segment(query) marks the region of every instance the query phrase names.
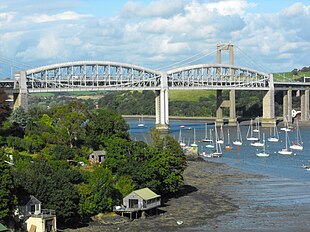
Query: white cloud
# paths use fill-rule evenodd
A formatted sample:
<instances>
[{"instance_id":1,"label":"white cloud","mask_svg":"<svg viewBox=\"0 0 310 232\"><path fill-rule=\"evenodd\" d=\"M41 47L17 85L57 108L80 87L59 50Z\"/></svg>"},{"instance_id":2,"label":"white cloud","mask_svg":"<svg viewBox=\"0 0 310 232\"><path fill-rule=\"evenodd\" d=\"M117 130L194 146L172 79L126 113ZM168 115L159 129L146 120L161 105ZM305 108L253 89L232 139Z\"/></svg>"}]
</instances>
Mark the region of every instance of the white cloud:
<instances>
[{"instance_id":1,"label":"white cloud","mask_svg":"<svg viewBox=\"0 0 310 232\"><path fill-rule=\"evenodd\" d=\"M130 1L124 5L122 12L123 14L132 16L145 17L166 17L176 14L174 13L179 13L183 10L184 4L185 3L181 0L160 0L156 1L151 1L148 5L144 5L136 2Z\"/></svg>"},{"instance_id":2,"label":"white cloud","mask_svg":"<svg viewBox=\"0 0 310 232\"><path fill-rule=\"evenodd\" d=\"M241 49L256 62L268 68L272 71L283 71L301 67L297 65L308 65L310 50L310 19L309 6L302 3L297 3L276 13L248 13L250 8L256 7L254 3L244 0L229 0L215 1L193 0L152 1L144 5L134 1L128 2L117 15L110 17L93 17L90 12L82 13L73 7L80 2L76 0L70 0L70 4L45 0L40 9L39 5L40 1L32 0L33 4L25 6L26 10L16 8L7 0L6 7L0 7L0 38L1 44L0 55L36 66L63 61L92 59L120 61L153 68L165 66L192 56L206 50L206 54L215 51L217 43L231 42ZM261 70L261 67L253 67L243 59L242 55L236 47L236 65L247 66ZM215 54L198 61L211 64L215 62Z\"/></svg>"},{"instance_id":3,"label":"white cloud","mask_svg":"<svg viewBox=\"0 0 310 232\"><path fill-rule=\"evenodd\" d=\"M224 16L238 14L238 15L242 15L245 13L246 9L250 7L253 7L257 4L251 3L249 3L245 0L223 0L218 2L208 3L206 4L206 8L210 11L217 11L219 14Z\"/></svg>"},{"instance_id":4,"label":"white cloud","mask_svg":"<svg viewBox=\"0 0 310 232\"><path fill-rule=\"evenodd\" d=\"M39 15L35 15L25 18L35 23L43 23L56 21L71 20L78 20L83 18L90 17L90 15L84 15L78 14L74 12L70 11L67 11L65 12L53 15L43 14Z\"/></svg>"}]
</instances>

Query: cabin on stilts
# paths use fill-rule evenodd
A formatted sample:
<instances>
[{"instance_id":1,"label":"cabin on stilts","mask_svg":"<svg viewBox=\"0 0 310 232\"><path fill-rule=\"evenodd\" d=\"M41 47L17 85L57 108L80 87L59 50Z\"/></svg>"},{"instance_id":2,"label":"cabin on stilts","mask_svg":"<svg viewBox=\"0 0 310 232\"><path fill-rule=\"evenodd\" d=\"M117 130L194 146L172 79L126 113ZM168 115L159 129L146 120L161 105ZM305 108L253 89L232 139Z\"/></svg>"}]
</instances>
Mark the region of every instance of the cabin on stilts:
<instances>
[{"instance_id":1,"label":"cabin on stilts","mask_svg":"<svg viewBox=\"0 0 310 232\"><path fill-rule=\"evenodd\" d=\"M142 189L136 190L132 192L125 197L123 199L123 205L119 206L115 206L113 207L113 211L119 213L123 216L129 214L130 219L137 218L141 212L141 217L145 217L145 212L147 211L156 209L157 207L161 205L161 196L155 193L151 190L148 188L144 188Z\"/></svg>"}]
</instances>

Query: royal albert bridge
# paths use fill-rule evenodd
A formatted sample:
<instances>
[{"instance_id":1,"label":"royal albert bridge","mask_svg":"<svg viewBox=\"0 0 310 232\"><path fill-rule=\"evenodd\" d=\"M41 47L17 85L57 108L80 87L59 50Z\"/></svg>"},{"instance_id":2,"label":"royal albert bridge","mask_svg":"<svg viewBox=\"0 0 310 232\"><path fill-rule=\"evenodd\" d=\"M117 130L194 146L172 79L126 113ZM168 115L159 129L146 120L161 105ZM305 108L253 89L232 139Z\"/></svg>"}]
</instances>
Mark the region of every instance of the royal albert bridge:
<instances>
[{"instance_id":1,"label":"royal albert bridge","mask_svg":"<svg viewBox=\"0 0 310 232\"><path fill-rule=\"evenodd\" d=\"M156 95L155 101L156 115L156 128L162 130L167 130L169 123L168 100L168 94L169 90L216 90L217 94L217 103L216 120L218 124L223 123L222 107L229 107L229 125L235 125L237 120L235 105L235 90L258 91L266 91L265 95L263 99L263 110L262 125L268 127L274 126L275 120L275 111L274 107L275 95L275 91L283 91L283 115L285 120L291 120L292 102L292 93L298 91L301 97L301 120L305 121L309 120L309 90L310 84L301 82L273 82L273 75L261 72L249 68L234 66L233 45L229 44L226 45L218 45L217 56L217 64L201 64L182 67L165 71L160 71L129 64L123 63L104 61L82 61L62 63L44 66L32 69L19 71L15 73L15 79L5 79L0 81L0 88L14 95L14 107L19 107L28 108L28 94L42 92L98 91L107 90L119 91L130 90L150 90L155 91ZM230 53L230 64L221 64L221 50L228 50ZM229 90L229 100L222 100L222 90Z\"/></svg>"}]
</instances>

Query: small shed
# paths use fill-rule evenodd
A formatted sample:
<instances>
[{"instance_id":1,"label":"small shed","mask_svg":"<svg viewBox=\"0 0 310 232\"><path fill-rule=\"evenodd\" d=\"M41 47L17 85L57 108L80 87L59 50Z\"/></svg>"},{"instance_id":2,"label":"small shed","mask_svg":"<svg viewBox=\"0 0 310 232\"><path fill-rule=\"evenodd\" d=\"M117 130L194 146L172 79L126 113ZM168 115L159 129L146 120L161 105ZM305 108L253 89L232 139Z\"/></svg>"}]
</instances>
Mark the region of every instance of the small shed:
<instances>
[{"instance_id":1,"label":"small shed","mask_svg":"<svg viewBox=\"0 0 310 232\"><path fill-rule=\"evenodd\" d=\"M142 189L136 190L130 193L130 194L123 198L123 204L127 209L142 210L146 210L151 209L157 207L161 205L161 196L157 194L148 188L144 188Z\"/></svg>"},{"instance_id":2,"label":"small shed","mask_svg":"<svg viewBox=\"0 0 310 232\"><path fill-rule=\"evenodd\" d=\"M106 155L106 151L104 150L100 150L96 151L92 151L94 152L89 155L89 159L90 163L100 163L104 161Z\"/></svg>"}]
</instances>

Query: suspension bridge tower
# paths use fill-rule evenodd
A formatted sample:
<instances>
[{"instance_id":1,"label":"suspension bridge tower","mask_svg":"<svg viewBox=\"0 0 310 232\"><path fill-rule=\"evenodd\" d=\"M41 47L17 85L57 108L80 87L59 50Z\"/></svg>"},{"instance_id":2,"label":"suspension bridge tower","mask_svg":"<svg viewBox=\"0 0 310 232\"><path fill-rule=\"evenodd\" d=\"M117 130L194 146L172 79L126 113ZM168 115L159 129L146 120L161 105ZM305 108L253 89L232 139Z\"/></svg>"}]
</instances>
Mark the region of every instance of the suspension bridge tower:
<instances>
[{"instance_id":1,"label":"suspension bridge tower","mask_svg":"<svg viewBox=\"0 0 310 232\"><path fill-rule=\"evenodd\" d=\"M223 108L227 107L228 109L229 107L229 125L232 126L236 126L237 122L236 112L235 95L235 89L231 89L230 91L229 89L229 100L223 100L222 95L222 90L217 90L216 115L216 121L217 125L222 125L223 123ZM217 44L217 64L222 64L222 51L228 51L229 53L229 63L232 67L234 64L234 48L233 44L227 43L229 44ZM230 68L230 79L232 80L234 77L234 70Z\"/></svg>"}]
</instances>

